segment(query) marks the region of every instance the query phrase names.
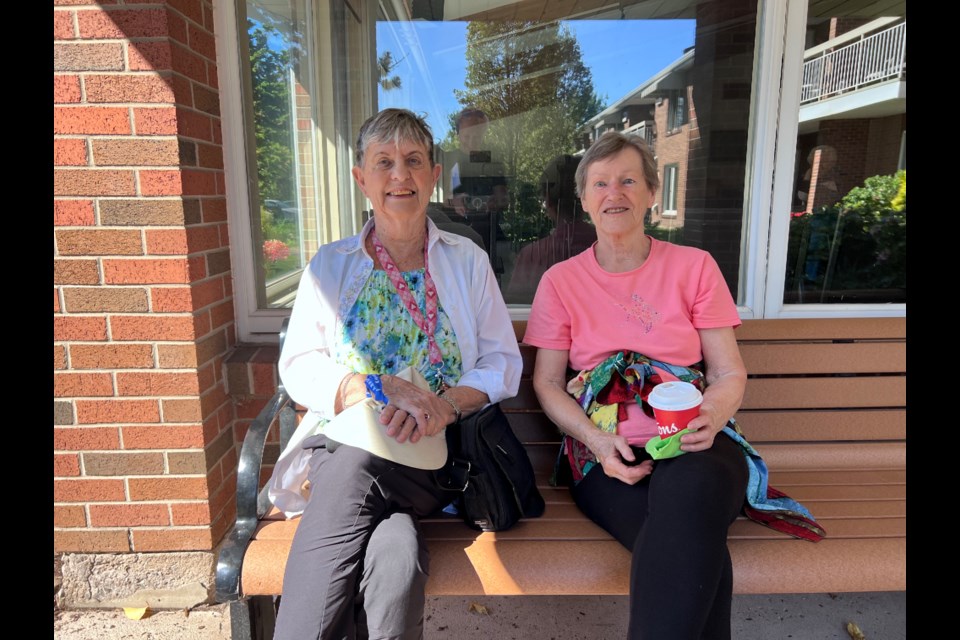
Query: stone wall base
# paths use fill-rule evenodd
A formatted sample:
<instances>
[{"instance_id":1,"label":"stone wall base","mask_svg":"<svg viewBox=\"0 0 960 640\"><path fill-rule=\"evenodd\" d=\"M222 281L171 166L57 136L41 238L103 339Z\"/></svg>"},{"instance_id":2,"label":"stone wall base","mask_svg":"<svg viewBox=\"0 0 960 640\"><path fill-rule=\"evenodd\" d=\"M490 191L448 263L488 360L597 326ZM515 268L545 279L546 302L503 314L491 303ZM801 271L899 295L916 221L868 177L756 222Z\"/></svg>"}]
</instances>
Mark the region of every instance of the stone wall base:
<instances>
[{"instance_id":1,"label":"stone wall base","mask_svg":"<svg viewBox=\"0 0 960 640\"><path fill-rule=\"evenodd\" d=\"M77 608L103 608L148 607L152 609L185 609L214 602L216 553L212 552L171 552L167 553L94 554L74 553L55 558L55 575L58 564L60 571L60 586L56 595L58 606L64 609Z\"/></svg>"}]
</instances>

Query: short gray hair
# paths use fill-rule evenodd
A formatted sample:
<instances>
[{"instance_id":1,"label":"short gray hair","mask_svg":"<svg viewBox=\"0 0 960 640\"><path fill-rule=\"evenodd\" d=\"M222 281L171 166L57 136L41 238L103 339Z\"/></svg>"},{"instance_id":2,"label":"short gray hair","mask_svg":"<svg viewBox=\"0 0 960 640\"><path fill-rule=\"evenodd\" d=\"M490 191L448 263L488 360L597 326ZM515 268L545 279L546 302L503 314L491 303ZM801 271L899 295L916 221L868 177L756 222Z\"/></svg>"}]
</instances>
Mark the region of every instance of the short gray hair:
<instances>
[{"instance_id":1,"label":"short gray hair","mask_svg":"<svg viewBox=\"0 0 960 640\"><path fill-rule=\"evenodd\" d=\"M435 165L433 136L432 131L423 117L419 116L408 110L397 108L388 108L382 110L365 121L361 126L356 143L355 156L355 166L362 167L365 151L371 143L383 143L393 141L398 145L402 140L420 144L427 149L431 167Z\"/></svg>"},{"instance_id":2,"label":"short gray hair","mask_svg":"<svg viewBox=\"0 0 960 640\"><path fill-rule=\"evenodd\" d=\"M660 185L656 160L650 148L642 138L634 135L627 135L613 131L604 134L590 146L583 156L575 174L577 195L582 197L585 193L587 170L592 164L618 154L625 148L630 147L636 150L640 155L644 178L651 192L655 193Z\"/></svg>"}]
</instances>

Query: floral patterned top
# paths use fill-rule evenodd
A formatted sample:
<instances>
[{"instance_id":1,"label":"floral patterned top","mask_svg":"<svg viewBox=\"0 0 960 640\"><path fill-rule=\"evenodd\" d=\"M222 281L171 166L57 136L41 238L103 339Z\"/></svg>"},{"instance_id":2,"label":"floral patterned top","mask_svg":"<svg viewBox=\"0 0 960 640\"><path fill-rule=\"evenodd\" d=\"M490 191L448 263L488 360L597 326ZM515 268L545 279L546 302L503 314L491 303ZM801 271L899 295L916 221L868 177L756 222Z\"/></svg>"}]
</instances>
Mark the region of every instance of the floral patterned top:
<instances>
[{"instance_id":1,"label":"floral patterned top","mask_svg":"<svg viewBox=\"0 0 960 640\"><path fill-rule=\"evenodd\" d=\"M432 390L437 391L440 382L429 360L427 339L406 309L385 271L375 270L370 276L343 322L343 329L336 341L334 359L360 373L395 374L410 365L418 370L430 384ZM449 318L439 303L437 315L436 342L443 356L443 379L450 386L456 385L463 372L460 350ZM424 268L401 273L421 310L425 314L425 295Z\"/></svg>"}]
</instances>

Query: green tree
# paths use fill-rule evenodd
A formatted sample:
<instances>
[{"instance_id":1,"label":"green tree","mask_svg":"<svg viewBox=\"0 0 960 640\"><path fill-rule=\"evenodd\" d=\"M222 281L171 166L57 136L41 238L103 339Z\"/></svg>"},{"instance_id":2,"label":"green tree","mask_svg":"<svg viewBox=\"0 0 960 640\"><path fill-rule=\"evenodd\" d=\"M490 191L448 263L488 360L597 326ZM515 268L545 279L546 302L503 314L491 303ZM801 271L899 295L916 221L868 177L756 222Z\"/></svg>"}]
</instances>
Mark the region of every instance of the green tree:
<instances>
[{"instance_id":1,"label":"green tree","mask_svg":"<svg viewBox=\"0 0 960 640\"><path fill-rule=\"evenodd\" d=\"M258 184L261 202L268 199L289 200L294 192L293 175L293 156L291 127L289 70L291 65L291 53L289 48L280 49L271 47L271 41L280 42L283 37L279 29L266 23L257 22L248 19L248 28L253 97L253 110L256 144Z\"/></svg>"},{"instance_id":2,"label":"green tree","mask_svg":"<svg viewBox=\"0 0 960 640\"><path fill-rule=\"evenodd\" d=\"M603 107L594 89L591 72L584 64L578 42L568 28L557 22L545 23L529 21L494 22L473 21L467 29L465 89L455 91L455 96L462 106L482 109L491 120L486 138L491 148L500 152L509 181L512 211L504 225L509 236L519 242L541 234L537 227L540 214L537 183L544 168L553 158L577 150L576 135L579 126Z\"/></svg>"},{"instance_id":3,"label":"green tree","mask_svg":"<svg viewBox=\"0 0 960 640\"><path fill-rule=\"evenodd\" d=\"M379 85L384 91L388 91L400 88L402 85L402 79L397 75L390 76L391 73L402 60L394 61L390 51L386 51L377 58L377 66L379 78Z\"/></svg>"}]
</instances>

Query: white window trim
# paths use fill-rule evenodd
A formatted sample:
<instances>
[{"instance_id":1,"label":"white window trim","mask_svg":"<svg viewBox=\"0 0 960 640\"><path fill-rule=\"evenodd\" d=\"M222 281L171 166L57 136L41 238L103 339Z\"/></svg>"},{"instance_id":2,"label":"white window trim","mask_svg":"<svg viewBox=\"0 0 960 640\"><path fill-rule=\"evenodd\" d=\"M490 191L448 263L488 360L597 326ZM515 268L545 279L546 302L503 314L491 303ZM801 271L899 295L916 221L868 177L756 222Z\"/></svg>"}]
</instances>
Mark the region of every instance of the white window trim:
<instances>
[{"instance_id":1,"label":"white window trim","mask_svg":"<svg viewBox=\"0 0 960 640\"><path fill-rule=\"evenodd\" d=\"M760 0L757 33L757 61L748 140L747 177L745 188L745 222L742 233L743 261L752 268L742 270L739 285L744 302L738 307L741 318L906 317L906 304L782 304L788 239L793 168L798 124L800 87L808 0ZM289 315L290 309L257 309L249 198L243 117L238 35L234 1L215 3L214 11L221 100L221 112L235 307L239 341L251 343L275 341L283 319ZM332 106L325 100L320 106L320 204L326 212L338 211L338 181L328 178L336 166L336 130ZM324 1L316 12L317 42L330 46L329 6ZM320 65L317 80L321 91L333 91L330 65ZM509 305L510 319L524 321L529 318L530 305ZM317 55L332 59L331 51L317 51ZM774 174L782 178L775 183Z\"/></svg>"}]
</instances>

